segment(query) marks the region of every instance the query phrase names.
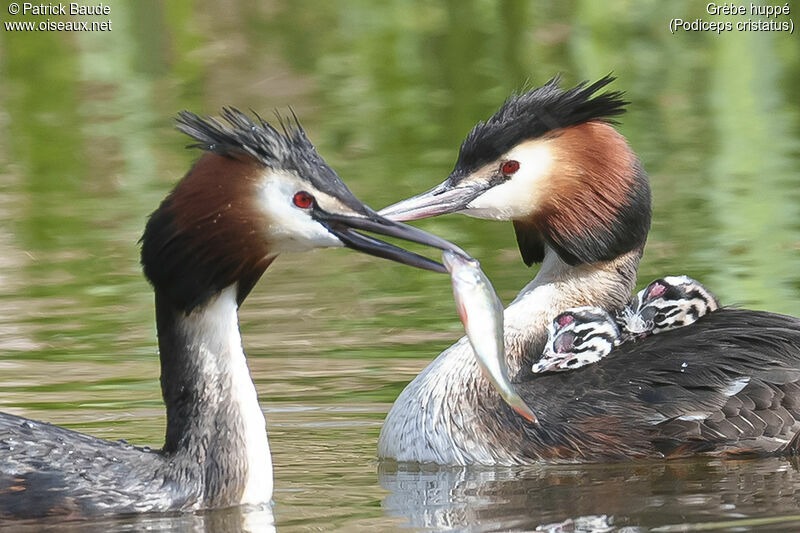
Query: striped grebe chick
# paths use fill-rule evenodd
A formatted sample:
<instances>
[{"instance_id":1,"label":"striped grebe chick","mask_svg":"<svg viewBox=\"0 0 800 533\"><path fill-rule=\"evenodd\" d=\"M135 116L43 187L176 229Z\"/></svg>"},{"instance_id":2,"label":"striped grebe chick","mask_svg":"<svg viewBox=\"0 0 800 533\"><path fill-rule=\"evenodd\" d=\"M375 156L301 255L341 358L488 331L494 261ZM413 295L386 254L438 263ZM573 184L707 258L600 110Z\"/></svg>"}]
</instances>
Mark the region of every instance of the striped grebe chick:
<instances>
[{"instance_id":1,"label":"striped grebe chick","mask_svg":"<svg viewBox=\"0 0 800 533\"><path fill-rule=\"evenodd\" d=\"M596 362L610 354L613 348L621 343L642 338L648 335L688 326L706 314L720 308L717 299L699 282L687 276L660 277L634 296L631 306L627 306L613 318L608 312L598 307L587 306L570 309L558 315L548 327L548 338L541 359L531 367L534 373L574 369Z\"/></svg>"},{"instance_id":2,"label":"striped grebe chick","mask_svg":"<svg viewBox=\"0 0 800 533\"><path fill-rule=\"evenodd\" d=\"M559 314L548 326L548 338L541 359L531 367L534 373L571 370L596 362L607 356L621 340L620 330L614 318L606 311L598 307L585 306L570 309Z\"/></svg>"},{"instance_id":3,"label":"striped grebe chick","mask_svg":"<svg viewBox=\"0 0 800 533\"><path fill-rule=\"evenodd\" d=\"M720 307L718 299L701 283L688 276L668 276L655 280L636 294L630 306L622 311L618 317L627 337L641 337L687 326L709 313L715 311Z\"/></svg>"}]
</instances>

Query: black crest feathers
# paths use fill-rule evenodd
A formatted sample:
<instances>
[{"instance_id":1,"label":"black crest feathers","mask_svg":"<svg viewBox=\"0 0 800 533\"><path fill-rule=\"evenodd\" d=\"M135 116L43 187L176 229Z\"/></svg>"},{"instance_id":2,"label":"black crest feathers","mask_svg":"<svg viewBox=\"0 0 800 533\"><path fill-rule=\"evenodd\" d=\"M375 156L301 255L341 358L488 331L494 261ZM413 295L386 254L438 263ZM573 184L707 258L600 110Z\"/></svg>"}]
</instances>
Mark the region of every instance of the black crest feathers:
<instances>
[{"instance_id":1,"label":"black crest feathers","mask_svg":"<svg viewBox=\"0 0 800 533\"><path fill-rule=\"evenodd\" d=\"M628 102L624 101L622 92L612 91L597 95L595 93L616 79L609 75L591 84L584 82L566 91L559 87L560 77L554 77L542 86L521 94L515 94L508 98L495 114L485 122L479 122L470 132L462 143L454 174L466 174L483 165L495 160L521 141L542 136L551 131L595 120L613 123L612 117L622 114Z\"/></svg>"},{"instance_id":2,"label":"black crest feathers","mask_svg":"<svg viewBox=\"0 0 800 533\"><path fill-rule=\"evenodd\" d=\"M177 129L198 141L188 147L198 148L224 156L240 159L248 156L266 167L288 169L300 171L307 162L324 163L305 133L296 116L292 114L292 122L276 114L282 131L278 130L254 112L255 120L236 108L225 107L221 116L225 123L211 117L203 118L189 111L180 112L176 120Z\"/></svg>"},{"instance_id":3,"label":"black crest feathers","mask_svg":"<svg viewBox=\"0 0 800 533\"><path fill-rule=\"evenodd\" d=\"M213 118L203 118L188 111L180 112L176 121L177 129L195 139L197 143L188 146L198 148L226 157L241 160L250 160L269 168L294 172L320 190L328 192L353 209L363 212L364 206L349 190L338 175L317 152L294 113L288 119L275 112L281 130L275 128L254 112L255 120L234 107L224 108L221 116L225 123Z\"/></svg>"}]
</instances>

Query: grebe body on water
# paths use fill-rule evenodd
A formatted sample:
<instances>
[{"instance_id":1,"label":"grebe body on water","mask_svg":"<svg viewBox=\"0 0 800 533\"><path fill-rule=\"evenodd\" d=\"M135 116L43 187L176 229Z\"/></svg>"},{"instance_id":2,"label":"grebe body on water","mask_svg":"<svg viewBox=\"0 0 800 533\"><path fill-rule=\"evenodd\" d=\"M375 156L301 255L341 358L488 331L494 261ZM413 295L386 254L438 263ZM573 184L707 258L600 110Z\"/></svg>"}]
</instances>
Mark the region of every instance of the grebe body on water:
<instances>
[{"instance_id":1,"label":"grebe body on water","mask_svg":"<svg viewBox=\"0 0 800 533\"><path fill-rule=\"evenodd\" d=\"M356 231L364 230L444 249L458 250L455 246L415 228L384 219L358 200L315 150L296 120L279 131L259 118L255 121L235 109L226 109L223 122L181 112L177 127L194 139L205 152L150 217L141 241L143 271L154 288L162 389L166 410L166 435L163 449L154 450L102 439L0 412L0 518L31 518L57 514L75 517L103 514L193 510L270 502L272 494L272 467L265 422L242 347L236 311L278 253L342 246L436 272L446 272L441 264Z\"/></svg>"},{"instance_id":2,"label":"grebe body on water","mask_svg":"<svg viewBox=\"0 0 800 533\"><path fill-rule=\"evenodd\" d=\"M503 465L524 464L539 461L598 461L618 459L677 457L699 453L753 455L795 453L800 429L800 319L779 314L722 308L689 325L616 347L612 356L573 371L537 374L531 371L547 340L547 325L563 310L590 305L615 313L630 301L651 218L649 181L641 163L611 122L626 107L620 92L597 93L614 79L608 77L563 91L555 78L544 86L509 98L491 118L476 125L463 141L453 172L444 182L429 191L380 211L385 217L405 221L457 212L484 219L512 221L524 263L542 263L538 273L505 310L505 340L508 369L516 390L538 416L537 426L516 415L481 375L465 338L443 352L402 391L385 420L378 443L379 457L404 462Z\"/></svg>"}]
</instances>

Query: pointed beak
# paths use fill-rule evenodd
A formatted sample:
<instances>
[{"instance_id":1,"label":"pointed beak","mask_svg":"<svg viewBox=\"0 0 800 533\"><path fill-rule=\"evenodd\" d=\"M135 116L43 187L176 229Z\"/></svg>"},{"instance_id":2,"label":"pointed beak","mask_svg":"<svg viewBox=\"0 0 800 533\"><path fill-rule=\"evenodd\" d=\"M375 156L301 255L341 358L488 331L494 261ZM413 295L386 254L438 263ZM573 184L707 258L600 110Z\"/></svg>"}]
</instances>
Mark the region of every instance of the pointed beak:
<instances>
[{"instance_id":1,"label":"pointed beak","mask_svg":"<svg viewBox=\"0 0 800 533\"><path fill-rule=\"evenodd\" d=\"M431 217L460 211L466 208L470 202L485 191L487 187L473 183L468 185L452 186L446 181L426 192L391 205L379 211L379 215L395 221L408 221Z\"/></svg>"},{"instance_id":2,"label":"pointed beak","mask_svg":"<svg viewBox=\"0 0 800 533\"><path fill-rule=\"evenodd\" d=\"M463 256L469 257L462 249L450 242L412 226L388 220L369 209L366 216L355 216L329 213L320 211L315 214L317 219L321 222L348 247L361 252L419 268L447 274L445 267L440 263L415 253L356 231L357 229L421 244L442 250L450 250Z\"/></svg>"}]
</instances>

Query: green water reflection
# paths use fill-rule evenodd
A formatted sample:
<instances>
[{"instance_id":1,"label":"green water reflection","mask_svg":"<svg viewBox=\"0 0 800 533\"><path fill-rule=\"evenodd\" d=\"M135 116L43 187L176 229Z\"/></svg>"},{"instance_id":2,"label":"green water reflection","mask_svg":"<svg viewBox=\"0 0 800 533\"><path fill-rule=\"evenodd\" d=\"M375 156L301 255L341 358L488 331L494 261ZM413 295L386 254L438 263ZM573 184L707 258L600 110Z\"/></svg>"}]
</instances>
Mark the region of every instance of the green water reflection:
<instances>
[{"instance_id":1,"label":"green water reflection","mask_svg":"<svg viewBox=\"0 0 800 533\"><path fill-rule=\"evenodd\" d=\"M274 1L170 1L111 2L111 33L0 32L0 408L61 423L105 437L158 446L163 431L150 289L139 272L137 241L147 215L195 157L170 121L181 108L213 115L225 104L262 112L293 106L318 148L361 198L376 208L428 188L449 173L461 139L476 121L489 116L511 91L542 83L558 72L568 84L613 72L632 103L620 126L652 177L655 219L640 273L640 286L661 275L685 273L702 280L727 303L800 315L800 40L785 33L669 34L670 17L704 17L704 3L557 1ZM314 529L336 509L336 528L383 526L399 523L383 512L373 453L380 422L396 395L424 364L461 334L446 278L338 250L279 259L244 306L241 323L261 399L267 411L277 468L278 523L291 530ZM453 216L421 222L422 227L457 242L480 259L506 303L535 273L520 262L510 225Z\"/></svg>"}]
</instances>

